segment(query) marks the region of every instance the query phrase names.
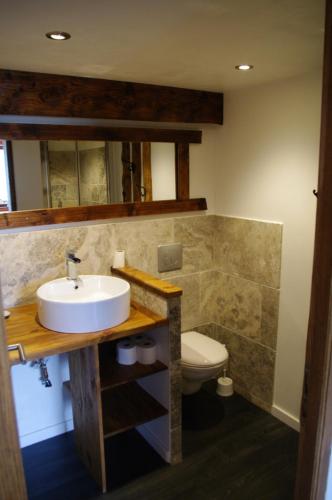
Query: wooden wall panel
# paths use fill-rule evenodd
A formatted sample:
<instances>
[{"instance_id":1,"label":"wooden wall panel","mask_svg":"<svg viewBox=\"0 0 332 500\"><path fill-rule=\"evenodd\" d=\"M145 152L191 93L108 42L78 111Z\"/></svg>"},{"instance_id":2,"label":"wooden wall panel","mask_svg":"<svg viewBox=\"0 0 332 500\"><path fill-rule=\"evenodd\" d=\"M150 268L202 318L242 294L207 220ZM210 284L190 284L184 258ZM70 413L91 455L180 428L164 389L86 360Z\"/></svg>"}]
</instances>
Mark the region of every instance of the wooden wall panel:
<instances>
[{"instance_id":1,"label":"wooden wall panel","mask_svg":"<svg viewBox=\"0 0 332 500\"><path fill-rule=\"evenodd\" d=\"M151 159L151 142L142 142L142 158L143 178L143 182L145 190L145 196L144 201L152 201L152 182Z\"/></svg>"},{"instance_id":2,"label":"wooden wall panel","mask_svg":"<svg viewBox=\"0 0 332 500\"><path fill-rule=\"evenodd\" d=\"M318 189L314 260L312 278L311 301L306 353L304 385L302 398L300 442L295 496L296 500L327 500L326 489L328 474L328 469L332 466L331 457L332 425L332 164L331 160L332 155L332 2L326 2L326 10L325 44L324 63L322 111Z\"/></svg>"},{"instance_id":3,"label":"wooden wall panel","mask_svg":"<svg viewBox=\"0 0 332 500\"><path fill-rule=\"evenodd\" d=\"M176 200L184 200L190 198L189 191L189 145L180 143L175 145L176 169Z\"/></svg>"},{"instance_id":4,"label":"wooden wall panel","mask_svg":"<svg viewBox=\"0 0 332 500\"><path fill-rule=\"evenodd\" d=\"M133 142L132 145L132 154L133 176L132 174L133 182L133 192L134 202L142 201L141 190L142 180L141 157L141 144Z\"/></svg>"},{"instance_id":5,"label":"wooden wall panel","mask_svg":"<svg viewBox=\"0 0 332 500\"><path fill-rule=\"evenodd\" d=\"M136 83L123 82L101 79L76 77L60 75L26 72L1 69L0 74L0 114L36 116L103 118L111 119L165 122L200 123L212 123L221 124L223 120L223 95L218 93Z\"/></svg>"},{"instance_id":6,"label":"wooden wall panel","mask_svg":"<svg viewBox=\"0 0 332 500\"><path fill-rule=\"evenodd\" d=\"M100 385L99 362L98 345L92 346L69 353L70 381L70 386L72 399L74 423L74 433L77 450L83 462L104 493L106 490L106 474L105 465L104 444Z\"/></svg>"},{"instance_id":7,"label":"wooden wall panel","mask_svg":"<svg viewBox=\"0 0 332 500\"><path fill-rule=\"evenodd\" d=\"M11 141L7 141L5 148L5 152L7 159L8 179L9 183L10 199L10 209L14 211L17 210L16 189L15 182L14 167L14 163L12 145Z\"/></svg>"},{"instance_id":8,"label":"wooden wall panel","mask_svg":"<svg viewBox=\"0 0 332 500\"><path fill-rule=\"evenodd\" d=\"M123 202L132 202L132 187L130 165L131 162L130 157L130 142L122 142L122 154L121 156L123 169L122 176L122 188Z\"/></svg>"},{"instance_id":9,"label":"wooden wall panel","mask_svg":"<svg viewBox=\"0 0 332 500\"><path fill-rule=\"evenodd\" d=\"M24 472L18 437L16 422L16 417L12 393L11 377L10 376L6 337L4 325L2 318L2 301L0 292L0 373L1 387L0 410L0 427L1 431L0 448L0 499L7 500L26 500L27 496Z\"/></svg>"}]
</instances>

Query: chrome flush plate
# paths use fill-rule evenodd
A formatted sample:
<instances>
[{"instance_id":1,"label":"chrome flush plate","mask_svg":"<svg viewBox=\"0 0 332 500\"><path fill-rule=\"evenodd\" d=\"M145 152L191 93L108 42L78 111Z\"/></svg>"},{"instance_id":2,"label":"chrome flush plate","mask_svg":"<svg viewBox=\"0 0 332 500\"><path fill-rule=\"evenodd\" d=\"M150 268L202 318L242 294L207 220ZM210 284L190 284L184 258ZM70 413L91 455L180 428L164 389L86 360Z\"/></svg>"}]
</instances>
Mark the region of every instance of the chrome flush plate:
<instances>
[{"instance_id":1,"label":"chrome flush plate","mask_svg":"<svg viewBox=\"0 0 332 500\"><path fill-rule=\"evenodd\" d=\"M164 272L176 270L182 268L182 243L174 243L170 244L158 245L158 272Z\"/></svg>"}]
</instances>

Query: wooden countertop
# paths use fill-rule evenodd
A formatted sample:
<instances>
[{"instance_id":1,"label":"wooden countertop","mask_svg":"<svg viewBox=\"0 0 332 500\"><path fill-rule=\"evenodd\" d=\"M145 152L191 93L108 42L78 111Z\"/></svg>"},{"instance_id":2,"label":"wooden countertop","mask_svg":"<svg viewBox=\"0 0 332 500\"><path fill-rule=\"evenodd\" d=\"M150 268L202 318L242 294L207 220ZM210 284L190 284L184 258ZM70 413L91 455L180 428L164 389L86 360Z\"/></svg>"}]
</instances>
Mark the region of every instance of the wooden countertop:
<instances>
[{"instance_id":1,"label":"wooden countertop","mask_svg":"<svg viewBox=\"0 0 332 500\"><path fill-rule=\"evenodd\" d=\"M27 360L31 360L52 355L63 353L83 348L91 345L132 335L156 327L168 324L168 319L155 314L139 304L132 301L130 315L127 321L115 327L97 332L93 333L79 334L69 334L54 332L43 327L38 321L37 308L37 304L32 304L10 308L11 317L5 320L5 324L8 344L12 344L21 343L24 348ZM17 351L8 352L11 365L20 363L19 357Z\"/></svg>"}]
</instances>

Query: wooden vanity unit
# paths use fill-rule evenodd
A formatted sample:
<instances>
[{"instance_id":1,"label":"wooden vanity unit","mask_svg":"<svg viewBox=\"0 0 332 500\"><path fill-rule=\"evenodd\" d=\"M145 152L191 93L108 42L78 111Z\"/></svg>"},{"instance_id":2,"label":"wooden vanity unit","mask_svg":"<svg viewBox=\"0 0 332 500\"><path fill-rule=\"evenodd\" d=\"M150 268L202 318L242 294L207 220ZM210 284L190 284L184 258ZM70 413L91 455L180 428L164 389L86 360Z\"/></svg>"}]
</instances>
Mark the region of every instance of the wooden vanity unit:
<instances>
[{"instance_id":1,"label":"wooden vanity unit","mask_svg":"<svg viewBox=\"0 0 332 500\"><path fill-rule=\"evenodd\" d=\"M73 408L75 440L78 452L85 465L104 492L112 486L112 471L109 467L105 450L110 448L106 443L115 435L135 428L168 463L178 463L181 459L181 444L180 337L180 303L181 289L132 268L123 268L112 272L123 277L132 284L131 293L133 299L129 319L120 325L106 330L87 334L66 334L50 331L39 324L36 305L32 304L12 308L10 318L5 322L8 344L22 344L28 361L61 353L69 353L70 381L63 383L71 394ZM130 366L119 365L116 360L116 340L145 332L157 342L158 360L149 366L138 363ZM9 352L11 365L21 362L17 352ZM149 309L142 302L149 303Z\"/></svg>"}]
</instances>

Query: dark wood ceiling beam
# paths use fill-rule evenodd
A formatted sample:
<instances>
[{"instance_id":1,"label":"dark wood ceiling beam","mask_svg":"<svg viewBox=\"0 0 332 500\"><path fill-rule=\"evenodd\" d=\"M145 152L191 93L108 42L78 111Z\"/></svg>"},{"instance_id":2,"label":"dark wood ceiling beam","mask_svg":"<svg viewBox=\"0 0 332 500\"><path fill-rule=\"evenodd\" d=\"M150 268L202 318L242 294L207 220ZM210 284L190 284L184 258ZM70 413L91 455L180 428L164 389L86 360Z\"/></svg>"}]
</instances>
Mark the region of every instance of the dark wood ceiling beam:
<instances>
[{"instance_id":1,"label":"dark wood ceiling beam","mask_svg":"<svg viewBox=\"0 0 332 500\"><path fill-rule=\"evenodd\" d=\"M223 94L219 93L155 85L59 75L28 72L0 69L0 114L36 116L94 118L164 122L199 123L208 123L223 124Z\"/></svg>"},{"instance_id":2,"label":"dark wood ceiling beam","mask_svg":"<svg viewBox=\"0 0 332 500\"><path fill-rule=\"evenodd\" d=\"M114 127L68 125L23 124L0 123L0 138L7 140L90 140L130 142L164 142L187 143L201 143L202 139L202 132L199 130L184 130L170 129L148 128Z\"/></svg>"}]
</instances>

